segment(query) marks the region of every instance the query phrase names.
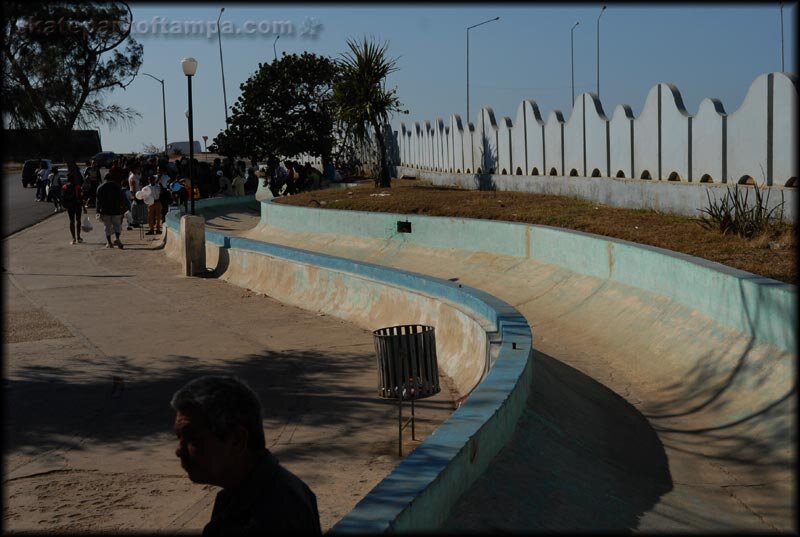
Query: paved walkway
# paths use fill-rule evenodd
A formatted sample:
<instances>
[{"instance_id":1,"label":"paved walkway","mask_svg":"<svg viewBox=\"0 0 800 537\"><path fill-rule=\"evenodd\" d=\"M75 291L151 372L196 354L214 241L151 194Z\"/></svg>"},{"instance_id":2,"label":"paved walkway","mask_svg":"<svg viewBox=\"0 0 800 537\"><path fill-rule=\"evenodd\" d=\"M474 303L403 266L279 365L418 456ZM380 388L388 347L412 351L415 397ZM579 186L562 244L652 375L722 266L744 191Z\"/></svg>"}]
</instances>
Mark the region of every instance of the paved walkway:
<instances>
[{"instance_id":1,"label":"paved walkway","mask_svg":"<svg viewBox=\"0 0 800 537\"><path fill-rule=\"evenodd\" d=\"M323 532L345 514L396 465L396 406L377 398L374 350L371 333L335 319L301 310L214 279L179 277L180 266L162 253L158 236L140 240L138 231L124 231L125 250L105 249L101 225L85 235L85 244L70 246L66 214L47 220L5 239L4 282L6 288L4 347L5 436L4 523L6 530L61 531L200 531L207 521L217 488L189 483L174 454L173 414L168 402L173 392L190 379L208 373L235 374L249 381L264 403L267 444L286 466L303 478L317 494ZM453 411L444 391L438 397L418 403L418 437L423 439ZM407 434L406 455L415 446Z\"/></svg>"}]
</instances>

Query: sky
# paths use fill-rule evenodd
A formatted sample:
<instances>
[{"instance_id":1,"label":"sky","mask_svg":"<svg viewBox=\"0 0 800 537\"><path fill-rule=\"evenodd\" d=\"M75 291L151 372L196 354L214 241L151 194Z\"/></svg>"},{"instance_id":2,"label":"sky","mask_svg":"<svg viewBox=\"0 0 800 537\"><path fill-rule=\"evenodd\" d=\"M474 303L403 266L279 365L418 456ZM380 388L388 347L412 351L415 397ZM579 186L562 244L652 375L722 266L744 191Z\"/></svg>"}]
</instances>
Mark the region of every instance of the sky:
<instances>
[{"instance_id":1,"label":"sky","mask_svg":"<svg viewBox=\"0 0 800 537\"><path fill-rule=\"evenodd\" d=\"M597 19L603 4L441 4L350 5L346 4L236 4L220 3L178 4L132 3L135 36L145 49L140 74L125 90L114 90L106 100L134 109L142 115L130 125L111 128L100 126L103 149L118 152L142 152L145 145L164 146L161 85L143 72L165 80L168 142L188 140L188 89L179 61L191 55L199 62L193 81L194 134L201 143L205 134L209 144L226 125L218 36L154 33L153 17L161 17L167 30L182 21L207 21L208 29L215 29L221 6L225 8L221 21L241 30L261 27L265 32L252 35L221 35L227 105L230 109L240 95L240 85L256 71L259 63L273 61L274 21L292 21L293 34L282 34L275 45L278 54L310 52L337 58L346 48L346 39L370 36L389 43L389 55L398 59L399 70L388 77L387 86L397 88L399 98L410 114L394 117L392 126L466 114L466 27L497 17L501 19L470 30L470 120L474 123L481 106L492 107L498 120L507 115L515 121L517 107L524 98L537 102L544 119L555 108L569 118L571 108L570 29L578 21L574 34L575 94L596 90ZM718 97L729 114L739 107L751 83L762 73L781 71L781 29L779 3L751 4L609 4L600 21L600 98L608 118L618 104L628 104L638 116L649 90L661 81L676 84L690 114L694 115L704 97ZM796 74L796 3L787 3L783 10L785 70ZM316 29L315 36L301 35L302 28Z\"/></svg>"}]
</instances>

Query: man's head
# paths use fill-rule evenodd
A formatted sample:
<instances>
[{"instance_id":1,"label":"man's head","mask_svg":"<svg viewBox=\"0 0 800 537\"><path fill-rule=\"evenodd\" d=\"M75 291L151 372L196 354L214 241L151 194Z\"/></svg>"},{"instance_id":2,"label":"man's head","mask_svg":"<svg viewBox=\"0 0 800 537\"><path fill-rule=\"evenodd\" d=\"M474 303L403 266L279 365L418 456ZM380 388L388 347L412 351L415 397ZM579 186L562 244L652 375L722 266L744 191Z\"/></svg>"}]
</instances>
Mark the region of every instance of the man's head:
<instances>
[{"instance_id":1,"label":"man's head","mask_svg":"<svg viewBox=\"0 0 800 537\"><path fill-rule=\"evenodd\" d=\"M176 453L192 482L225 486L226 478L234 472L230 470L240 464L248 455L259 455L265 447L260 400L244 382L234 377L220 376L204 376L190 382L175 393L171 401L172 408L176 411L175 430L178 440Z\"/></svg>"}]
</instances>

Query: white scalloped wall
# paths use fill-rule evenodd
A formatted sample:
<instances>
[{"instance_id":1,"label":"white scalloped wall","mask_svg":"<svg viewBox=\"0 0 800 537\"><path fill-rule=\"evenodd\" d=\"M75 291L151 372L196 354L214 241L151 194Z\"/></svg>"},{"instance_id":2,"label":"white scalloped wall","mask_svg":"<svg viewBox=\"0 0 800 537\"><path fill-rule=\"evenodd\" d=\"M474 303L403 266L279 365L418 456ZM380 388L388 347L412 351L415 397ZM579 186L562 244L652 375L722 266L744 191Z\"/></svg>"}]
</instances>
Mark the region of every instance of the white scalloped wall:
<instances>
[{"instance_id":1,"label":"white scalloped wall","mask_svg":"<svg viewBox=\"0 0 800 537\"><path fill-rule=\"evenodd\" d=\"M446 120L417 122L411 127L401 124L397 140L391 140L396 154L394 161L410 167L453 173L489 173L516 175L550 175L553 168L557 176L569 176L573 169L581 176L619 177L641 179L646 170L652 180L705 181L735 183L749 176L760 184L783 186L797 177L797 131L798 81L794 75L783 73L764 73L752 83L742 104L735 112L727 113L719 100L707 98L702 101L694 117L686 111L679 90L672 84L660 83L648 92L640 116L634 117L629 106L619 104L609 120L599 99L592 93L579 94L567 121L559 110L550 111L545 122L536 103L529 99L519 104L514 121L506 117L498 122L491 107L481 108L474 124L465 124L457 113Z\"/></svg>"}]
</instances>

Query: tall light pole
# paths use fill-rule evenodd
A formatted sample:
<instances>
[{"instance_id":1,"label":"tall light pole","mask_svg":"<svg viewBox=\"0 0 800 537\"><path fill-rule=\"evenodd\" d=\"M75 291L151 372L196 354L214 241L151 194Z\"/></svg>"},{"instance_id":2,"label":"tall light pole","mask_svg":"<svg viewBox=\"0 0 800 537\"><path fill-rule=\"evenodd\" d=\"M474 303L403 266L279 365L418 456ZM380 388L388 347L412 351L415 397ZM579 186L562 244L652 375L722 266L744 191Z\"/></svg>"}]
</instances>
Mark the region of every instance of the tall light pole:
<instances>
[{"instance_id":1,"label":"tall light pole","mask_svg":"<svg viewBox=\"0 0 800 537\"><path fill-rule=\"evenodd\" d=\"M187 78L188 84L188 116L189 144L189 167L190 183L191 215L195 215L195 200L193 160L194 160L193 137L193 117L192 94L192 78L196 72L198 63L195 59L191 58L184 58L181 62L182 69Z\"/></svg>"},{"instance_id":2,"label":"tall light pole","mask_svg":"<svg viewBox=\"0 0 800 537\"><path fill-rule=\"evenodd\" d=\"M164 80L147 73L142 73L143 75L148 76L159 82L161 84L162 94L163 125L164 135L164 149L165 157L168 153L167 145L167 124L165 106L165 99Z\"/></svg>"},{"instance_id":3,"label":"tall light pole","mask_svg":"<svg viewBox=\"0 0 800 537\"><path fill-rule=\"evenodd\" d=\"M780 5L780 11L781 33L781 72L785 72L784 63L784 38L783 17L782 13L783 9L783 3L781 0Z\"/></svg>"},{"instance_id":4,"label":"tall light pole","mask_svg":"<svg viewBox=\"0 0 800 537\"><path fill-rule=\"evenodd\" d=\"M220 20L225 9L226 8L222 7L217 21L217 29L219 46L220 62L221 69L222 75L222 83L225 115L226 127L228 123L228 114L224 73L223 59L221 43Z\"/></svg>"},{"instance_id":5,"label":"tall light pole","mask_svg":"<svg viewBox=\"0 0 800 537\"><path fill-rule=\"evenodd\" d=\"M604 5L601 10L600 14L597 19L597 96L599 99L600 95L599 87L600 81L600 69L599 65L600 57L600 22L600 18L607 7L608 6Z\"/></svg>"},{"instance_id":6,"label":"tall light pole","mask_svg":"<svg viewBox=\"0 0 800 537\"><path fill-rule=\"evenodd\" d=\"M574 29L580 24L577 21L571 29L571 64L572 86L572 102L574 106L575 97L574 74L574 42L573 37Z\"/></svg>"},{"instance_id":7,"label":"tall light pole","mask_svg":"<svg viewBox=\"0 0 800 537\"><path fill-rule=\"evenodd\" d=\"M280 33L275 39L273 43L274 56L275 62L277 59L276 44L278 39L280 38Z\"/></svg>"},{"instance_id":8,"label":"tall light pole","mask_svg":"<svg viewBox=\"0 0 800 537\"><path fill-rule=\"evenodd\" d=\"M478 26L491 22L496 21L500 19L499 16L492 19L487 20L469 27L467 27L466 32L467 37L466 56L466 71L467 93L467 111L466 124L468 129L470 115L469 117L470 111L469 84L469 30Z\"/></svg>"}]
</instances>

